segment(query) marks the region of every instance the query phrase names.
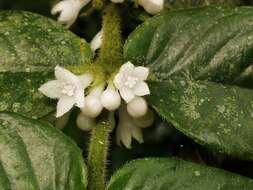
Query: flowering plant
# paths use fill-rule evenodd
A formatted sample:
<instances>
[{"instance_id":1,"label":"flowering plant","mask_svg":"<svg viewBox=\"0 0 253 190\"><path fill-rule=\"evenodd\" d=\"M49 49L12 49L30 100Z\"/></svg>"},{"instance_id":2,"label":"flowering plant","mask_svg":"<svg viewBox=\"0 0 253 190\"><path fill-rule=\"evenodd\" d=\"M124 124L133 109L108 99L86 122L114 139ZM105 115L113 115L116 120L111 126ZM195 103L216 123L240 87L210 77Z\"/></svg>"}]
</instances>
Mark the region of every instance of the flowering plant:
<instances>
[{"instance_id":1,"label":"flowering plant","mask_svg":"<svg viewBox=\"0 0 253 190\"><path fill-rule=\"evenodd\" d=\"M192 190L203 189L207 190L220 189L228 190L235 189L252 190L253 186L251 163L253 159L253 130L252 126L253 120L252 62L253 56L253 10L249 2L236 0L177 1L161 0L47 0L42 3L38 2L23 3L21 7L13 2L0 3L0 8L25 9L0 11L0 53L1 57L0 66L0 112L0 189L7 190L52 190L102 190L187 189Z\"/></svg>"}]
</instances>

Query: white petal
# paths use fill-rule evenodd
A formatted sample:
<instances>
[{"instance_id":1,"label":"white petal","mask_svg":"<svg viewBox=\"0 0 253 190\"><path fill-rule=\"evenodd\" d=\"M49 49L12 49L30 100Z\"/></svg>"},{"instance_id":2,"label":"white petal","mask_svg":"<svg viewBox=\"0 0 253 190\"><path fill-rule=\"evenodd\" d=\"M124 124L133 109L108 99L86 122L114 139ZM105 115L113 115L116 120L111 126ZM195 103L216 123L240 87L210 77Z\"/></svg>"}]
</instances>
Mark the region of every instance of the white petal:
<instances>
[{"instance_id":1,"label":"white petal","mask_svg":"<svg viewBox=\"0 0 253 190\"><path fill-rule=\"evenodd\" d=\"M132 73L134 70L134 66L130 61L122 65L120 69L120 73L126 74L127 75L132 74Z\"/></svg>"},{"instance_id":2,"label":"white petal","mask_svg":"<svg viewBox=\"0 0 253 190\"><path fill-rule=\"evenodd\" d=\"M61 1L58 3L52 8L51 13L52 14L54 15L60 12L66 8L66 6L65 1Z\"/></svg>"},{"instance_id":3,"label":"white petal","mask_svg":"<svg viewBox=\"0 0 253 190\"><path fill-rule=\"evenodd\" d=\"M77 85L77 88L75 94L75 102L76 106L80 108L84 106L85 97L83 96L85 96L84 91L84 90L81 85Z\"/></svg>"},{"instance_id":4,"label":"white petal","mask_svg":"<svg viewBox=\"0 0 253 190\"><path fill-rule=\"evenodd\" d=\"M56 116L57 118L62 116L66 113L73 107L75 102L74 101L72 97L64 96L60 98L57 104L57 111Z\"/></svg>"},{"instance_id":5,"label":"white petal","mask_svg":"<svg viewBox=\"0 0 253 190\"><path fill-rule=\"evenodd\" d=\"M71 82L75 83L78 79L79 81L78 77L68 70L62 67L58 66L56 66L55 69L55 76L58 80L62 81Z\"/></svg>"},{"instance_id":6,"label":"white petal","mask_svg":"<svg viewBox=\"0 0 253 190\"><path fill-rule=\"evenodd\" d=\"M145 67L139 66L137 67L135 67L133 74L133 75L137 77L141 80L146 80L149 74L149 69Z\"/></svg>"},{"instance_id":7,"label":"white petal","mask_svg":"<svg viewBox=\"0 0 253 190\"><path fill-rule=\"evenodd\" d=\"M141 129L138 127L134 125L132 125L132 135L140 144L144 142L143 138L143 134Z\"/></svg>"},{"instance_id":8,"label":"white petal","mask_svg":"<svg viewBox=\"0 0 253 190\"><path fill-rule=\"evenodd\" d=\"M65 24L69 27L74 23L78 16L79 12L84 5L88 3L86 3L87 0L84 1L86 2L82 2L78 0L64 0L62 1L61 1L53 7L53 8L51 12L53 14L61 13L60 14L58 18L58 22Z\"/></svg>"},{"instance_id":9,"label":"white petal","mask_svg":"<svg viewBox=\"0 0 253 190\"><path fill-rule=\"evenodd\" d=\"M150 91L148 86L147 83L143 82L139 82L134 88L133 90L135 95L139 96L143 96L151 94L150 93Z\"/></svg>"},{"instance_id":10,"label":"white petal","mask_svg":"<svg viewBox=\"0 0 253 190\"><path fill-rule=\"evenodd\" d=\"M131 129L129 129L126 125L122 124L119 124L116 130L116 141L118 145L122 144L119 142L123 142L122 143L126 148L130 149L131 147L132 138Z\"/></svg>"},{"instance_id":11,"label":"white petal","mask_svg":"<svg viewBox=\"0 0 253 190\"><path fill-rule=\"evenodd\" d=\"M135 96L132 90L126 87L124 87L120 89L120 93L122 98L126 101L126 103L130 102Z\"/></svg>"},{"instance_id":12,"label":"white petal","mask_svg":"<svg viewBox=\"0 0 253 190\"><path fill-rule=\"evenodd\" d=\"M90 85L93 80L93 76L90 74L86 74L79 76L79 78L81 81L84 89L88 87Z\"/></svg>"},{"instance_id":13,"label":"white petal","mask_svg":"<svg viewBox=\"0 0 253 190\"><path fill-rule=\"evenodd\" d=\"M50 81L42 85L39 89L39 91L43 93L46 96L50 98L54 98L53 99L61 97L61 93L60 84L58 80L52 80L54 81Z\"/></svg>"},{"instance_id":14,"label":"white petal","mask_svg":"<svg viewBox=\"0 0 253 190\"><path fill-rule=\"evenodd\" d=\"M102 43L102 31L101 31L99 32L98 32L92 40L90 44L92 50L95 51L101 47Z\"/></svg>"},{"instance_id":15,"label":"white petal","mask_svg":"<svg viewBox=\"0 0 253 190\"><path fill-rule=\"evenodd\" d=\"M124 82L123 75L120 73L119 73L114 77L114 81L113 81L116 88L119 89L123 87L124 86Z\"/></svg>"},{"instance_id":16,"label":"white petal","mask_svg":"<svg viewBox=\"0 0 253 190\"><path fill-rule=\"evenodd\" d=\"M162 11L164 7L164 0L139 0L138 2L145 10L146 11L151 14L153 15L158 13Z\"/></svg>"}]
</instances>

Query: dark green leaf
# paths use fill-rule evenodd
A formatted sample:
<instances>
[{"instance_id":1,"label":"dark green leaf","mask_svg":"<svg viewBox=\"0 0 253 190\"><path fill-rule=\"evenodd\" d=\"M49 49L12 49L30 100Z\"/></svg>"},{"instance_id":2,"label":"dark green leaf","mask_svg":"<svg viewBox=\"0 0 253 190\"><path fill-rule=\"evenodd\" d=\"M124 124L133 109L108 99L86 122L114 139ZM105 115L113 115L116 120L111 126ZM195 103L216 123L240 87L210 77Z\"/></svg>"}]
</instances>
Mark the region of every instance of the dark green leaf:
<instances>
[{"instance_id":1,"label":"dark green leaf","mask_svg":"<svg viewBox=\"0 0 253 190\"><path fill-rule=\"evenodd\" d=\"M194 79L207 79L220 82L233 83L236 81L240 74L245 73L251 64L253 59L253 8L245 7L235 8L213 7L206 7L202 8L190 9L167 13L149 20L136 30L129 38L124 48L125 58L137 64L143 64L149 66L155 77L163 80L175 75L183 75L188 72Z\"/></svg>"},{"instance_id":2,"label":"dark green leaf","mask_svg":"<svg viewBox=\"0 0 253 190\"><path fill-rule=\"evenodd\" d=\"M242 4L242 0L165 0L165 6L172 10L186 8L197 7L210 5L217 4L235 5L239 5Z\"/></svg>"},{"instance_id":3,"label":"dark green leaf","mask_svg":"<svg viewBox=\"0 0 253 190\"><path fill-rule=\"evenodd\" d=\"M253 180L231 173L221 170L209 167L203 166L188 162L174 159L161 159L149 158L145 159L133 161L126 165L121 169L112 177L110 182L108 186L108 190L144 190L148 189L153 190L213 190L217 189L222 190L251 190L253 187Z\"/></svg>"},{"instance_id":4,"label":"dark green leaf","mask_svg":"<svg viewBox=\"0 0 253 190\"><path fill-rule=\"evenodd\" d=\"M0 116L0 187L1 190L49 190L85 190L87 185L87 171L82 158L81 152L73 142L62 134L62 133L50 125L22 117L18 115L9 113L1 113Z\"/></svg>"},{"instance_id":5,"label":"dark green leaf","mask_svg":"<svg viewBox=\"0 0 253 190\"><path fill-rule=\"evenodd\" d=\"M169 121L179 130L199 143L209 148L232 156L244 160L253 160L253 129L252 125L253 121L253 94L252 90L244 89L234 86L226 86L217 83L202 81L197 82L190 79L184 80L172 80L168 82L156 82L150 83L151 95L148 99L150 103L162 117Z\"/></svg>"},{"instance_id":6,"label":"dark green leaf","mask_svg":"<svg viewBox=\"0 0 253 190\"><path fill-rule=\"evenodd\" d=\"M132 34L125 46L124 52L126 60L130 60L134 63L149 66L151 71L151 79L165 82L151 83L151 95L149 98L149 102L157 111L161 115L178 129L188 136L192 138L197 142L217 151L231 155L240 159L249 160L253 160L253 130L252 126L253 120L253 91L241 88L244 86L253 86L252 74L253 46L253 8L247 7L234 8L224 7L204 7L166 13L162 15L151 19L145 23ZM199 83L195 80L203 80ZM228 85L238 85L236 86L226 86Z\"/></svg>"},{"instance_id":7,"label":"dark green leaf","mask_svg":"<svg viewBox=\"0 0 253 190\"><path fill-rule=\"evenodd\" d=\"M60 65L64 66L69 65L74 65L89 62L93 55L89 46L86 42L53 21L39 15L26 12L16 11L5 11L0 13L0 80L0 88L1 92L0 97L0 111L13 111L23 113L30 116L41 117L46 115L54 110L54 105L41 95L37 90L41 84L53 77L53 70L56 65Z\"/></svg>"}]
</instances>

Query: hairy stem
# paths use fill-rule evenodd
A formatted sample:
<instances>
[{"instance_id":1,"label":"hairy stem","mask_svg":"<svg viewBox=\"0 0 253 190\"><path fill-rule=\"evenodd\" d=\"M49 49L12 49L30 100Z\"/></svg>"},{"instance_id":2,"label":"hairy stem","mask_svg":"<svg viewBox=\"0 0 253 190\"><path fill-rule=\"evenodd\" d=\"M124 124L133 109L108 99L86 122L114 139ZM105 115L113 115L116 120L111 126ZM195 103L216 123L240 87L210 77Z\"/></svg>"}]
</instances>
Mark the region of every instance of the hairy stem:
<instances>
[{"instance_id":1,"label":"hairy stem","mask_svg":"<svg viewBox=\"0 0 253 190\"><path fill-rule=\"evenodd\" d=\"M102 26L103 36L102 45L98 59L97 58L96 63L102 66L106 72L110 74L116 70L122 63L122 51L123 53L122 46L121 30L120 23L120 16L119 11L117 5L112 4L108 4L105 8L103 16L103 28ZM109 140L111 129L110 123L104 121L97 124L97 126L93 128L90 139L88 158L89 178L89 190L104 190L106 182L106 167L108 150L110 145Z\"/></svg>"},{"instance_id":2,"label":"hairy stem","mask_svg":"<svg viewBox=\"0 0 253 190\"><path fill-rule=\"evenodd\" d=\"M100 63L103 64L106 71L111 74L112 73L119 68L119 67L123 62L123 44L121 34L121 22L120 11L118 7L118 5L113 4L109 4L105 9L104 13L102 30L103 34L103 40L99 58Z\"/></svg>"},{"instance_id":3,"label":"hairy stem","mask_svg":"<svg viewBox=\"0 0 253 190\"><path fill-rule=\"evenodd\" d=\"M89 147L88 163L89 173L89 190L103 190L105 189L106 169L106 163L109 145L110 145L109 141L110 131L111 133L111 128L108 122L100 122L97 126L93 128L91 135L91 137Z\"/></svg>"}]
</instances>

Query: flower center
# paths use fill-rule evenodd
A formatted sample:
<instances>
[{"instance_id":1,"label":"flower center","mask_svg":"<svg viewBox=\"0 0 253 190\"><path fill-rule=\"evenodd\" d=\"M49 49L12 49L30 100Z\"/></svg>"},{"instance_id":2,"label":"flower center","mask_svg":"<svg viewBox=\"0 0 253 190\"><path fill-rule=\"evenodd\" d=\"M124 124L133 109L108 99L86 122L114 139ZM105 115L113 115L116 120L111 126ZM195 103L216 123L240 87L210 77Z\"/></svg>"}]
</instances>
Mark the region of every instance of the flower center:
<instances>
[{"instance_id":1,"label":"flower center","mask_svg":"<svg viewBox=\"0 0 253 190\"><path fill-rule=\"evenodd\" d=\"M136 77L130 76L129 75L126 79L125 83L124 83L127 87L132 88L137 84L138 80L138 78Z\"/></svg>"},{"instance_id":2,"label":"flower center","mask_svg":"<svg viewBox=\"0 0 253 190\"><path fill-rule=\"evenodd\" d=\"M72 96L74 95L76 87L71 83L69 82L65 82L62 84L62 88L61 93L71 97Z\"/></svg>"}]
</instances>

